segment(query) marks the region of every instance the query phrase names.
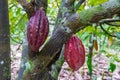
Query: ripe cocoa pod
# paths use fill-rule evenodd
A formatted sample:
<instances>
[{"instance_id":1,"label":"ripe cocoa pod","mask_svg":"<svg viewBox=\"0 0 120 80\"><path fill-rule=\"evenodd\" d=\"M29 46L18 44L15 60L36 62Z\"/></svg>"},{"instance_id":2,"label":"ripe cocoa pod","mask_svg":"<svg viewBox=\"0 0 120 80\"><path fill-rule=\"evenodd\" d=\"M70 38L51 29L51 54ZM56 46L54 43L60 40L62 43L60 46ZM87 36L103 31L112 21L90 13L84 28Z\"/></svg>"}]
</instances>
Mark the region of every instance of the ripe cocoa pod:
<instances>
[{"instance_id":1,"label":"ripe cocoa pod","mask_svg":"<svg viewBox=\"0 0 120 80\"><path fill-rule=\"evenodd\" d=\"M39 49L45 41L48 35L49 29L49 24L48 19L44 11L42 10L37 10L35 13L30 19L27 26L27 34L28 42L30 46L33 51L38 52L39 50Z\"/></svg>"},{"instance_id":2,"label":"ripe cocoa pod","mask_svg":"<svg viewBox=\"0 0 120 80\"><path fill-rule=\"evenodd\" d=\"M77 36L73 35L67 42L65 45L65 49L64 54L65 59L71 69L72 68L75 72L77 70L84 64L85 60L85 53L84 44L83 46L82 42Z\"/></svg>"}]
</instances>

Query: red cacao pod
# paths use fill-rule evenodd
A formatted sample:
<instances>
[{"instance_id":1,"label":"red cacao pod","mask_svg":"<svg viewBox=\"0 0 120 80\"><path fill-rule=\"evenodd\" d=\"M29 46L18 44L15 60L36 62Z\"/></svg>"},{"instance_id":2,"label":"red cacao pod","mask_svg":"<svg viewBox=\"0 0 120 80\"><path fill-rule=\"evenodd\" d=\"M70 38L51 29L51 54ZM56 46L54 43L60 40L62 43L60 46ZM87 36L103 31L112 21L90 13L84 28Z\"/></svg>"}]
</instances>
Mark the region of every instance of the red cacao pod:
<instances>
[{"instance_id":1,"label":"red cacao pod","mask_svg":"<svg viewBox=\"0 0 120 80\"><path fill-rule=\"evenodd\" d=\"M39 52L39 49L45 41L48 35L49 29L49 24L48 19L44 11L42 10L37 10L35 13L30 19L27 26L27 34L28 42L32 50L37 52L38 50Z\"/></svg>"},{"instance_id":2,"label":"red cacao pod","mask_svg":"<svg viewBox=\"0 0 120 80\"><path fill-rule=\"evenodd\" d=\"M85 53L84 44L83 46L82 42L77 36L73 35L67 42L65 45L65 49L64 54L65 59L71 69L72 68L75 72L77 70L84 64L85 60Z\"/></svg>"}]
</instances>

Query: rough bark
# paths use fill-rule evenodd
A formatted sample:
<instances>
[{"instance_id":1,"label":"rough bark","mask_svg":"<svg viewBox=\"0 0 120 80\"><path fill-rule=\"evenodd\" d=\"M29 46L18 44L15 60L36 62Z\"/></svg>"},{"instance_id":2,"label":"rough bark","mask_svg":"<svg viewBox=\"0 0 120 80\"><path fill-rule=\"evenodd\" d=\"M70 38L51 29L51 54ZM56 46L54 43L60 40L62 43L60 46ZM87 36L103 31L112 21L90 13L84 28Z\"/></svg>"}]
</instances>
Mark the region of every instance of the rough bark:
<instances>
[{"instance_id":1,"label":"rough bark","mask_svg":"<svg viewBox=\"0 0 120 80\"><path fill-rule=\"evenodd\" d=\"M0 0L0 80L10 80L11 76L10 78L10 62L11 64L10 55L10 36L9 38L10 35L9 30L9 26L8 11L8 4L7 0Z\"/></svg>"},{"instance_id":2,"label":"rough bark","mask_svg":"<svg viewBox=\"0 0 120 80\"><path fill-rule=\"evenodd\" d=\"M34 78L34 80L38 80L34 77L37 76L39 76L43 74L42 71L45 71L43 70L48 69L48 66L51 62L54 57L60 52L63 45L71 35L75 33L80 30L81 30L89 25L91 25L95 23L97 23L102 19L111 18L114 16L112 15L118 14L119 16L120 12L120 1L118 0L110 0L107 2L97 6L91 8L86 10L84 10L77 14L71 13L71 11L70 12L68 11L73 9L72 8L73 5L69 4L71 2L75 0L64 0L63 1L63 2L65 1L65 8L62 8L63 11L66 11L67 9L67 12L63 12L65 13L64 16L62 15L63 16L62 19L61 23L56 27L53 34L50 39L45 45L41 51L40 50L39 54L34 61L35 66L32 71L25 76L29 76L35 74L34 76L30 76ZM32 79L27 79L30 80ZM42 80L41 78L40 80Z\"/></svg>"}]
</instances>

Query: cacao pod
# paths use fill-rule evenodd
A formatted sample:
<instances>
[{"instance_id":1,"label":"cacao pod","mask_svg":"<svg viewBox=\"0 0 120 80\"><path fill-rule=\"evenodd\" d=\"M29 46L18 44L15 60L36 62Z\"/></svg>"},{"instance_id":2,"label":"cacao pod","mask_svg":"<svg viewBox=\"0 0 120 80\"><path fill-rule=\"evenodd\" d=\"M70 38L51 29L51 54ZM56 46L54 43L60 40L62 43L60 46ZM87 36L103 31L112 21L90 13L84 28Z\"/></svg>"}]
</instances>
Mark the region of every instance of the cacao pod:
<instances>
[{"instance_id":1,"label":"cacao pod","mask_svg":"<svg viewBox=\"0 0 120 80\"><path fill-rule=\"evenodd\" d=\"M27 33L28 43L33 51L38 52L39 50L39 49L45 41L48 35L49 29L49 24L48 19L44 11L42 10L37 10L35 13L30 19L27 26Z\"/></svg>"},{"instance_id":2,"label":"cacao pod","mask_svg":"<svg viewBox=\"0 0 120 80\"><path fill-rule=\"evenodd\" d=\"M72 68L75 72L77 70L84 64L85 60L85 53L84 44L83 46L82 42L77 36L73 35L67 42L65 45L65 49L64 54L65 59L71 69Z\"/></svg>"},{"instance_id":3,"label":"cacao pod","mask_svg":"<svg viewBox=\"0 0 120 80\"><path fill-rule=\"evenodd\" d=\"M97 52L98 50L98 45L97 40L94 40L94 47Z\"/></svg>"}]
</instances>

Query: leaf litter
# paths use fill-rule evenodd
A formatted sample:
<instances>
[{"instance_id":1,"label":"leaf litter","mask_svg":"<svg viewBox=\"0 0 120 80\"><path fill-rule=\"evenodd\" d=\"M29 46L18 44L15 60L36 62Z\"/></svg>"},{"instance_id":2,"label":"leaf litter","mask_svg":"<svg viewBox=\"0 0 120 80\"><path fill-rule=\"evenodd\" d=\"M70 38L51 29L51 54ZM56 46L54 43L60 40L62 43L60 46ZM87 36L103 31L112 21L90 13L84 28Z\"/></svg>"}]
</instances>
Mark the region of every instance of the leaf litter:
<instances>
[{"instance_id":1,"label":"leaf litter","mask_svg":"<svg viewBox=\"0 0 120 80\"><path fill-rule=\"evenodd\" d=\"M92 78L90 78L90 77L87 65L86 62L78 71L72 72L72 71L69 67L67 63L65 61L64 63L58 77L58 80L120 80L120 62L117 62L117 61L113 63L116 65L116 68L114 72L113 73L108 70L110 62L110 60L111 58L105 56L107 55L103 54L97 53L99 54L95 54L93 57L92 63L93 69L92 74ZM21 46L19 49L19 45L21 44L17 44L15 45L11 45L11 80L16 80L18 75L18 73L20 66L21 58L22 50L21 52L22 48ZM118 55L120 59L120 51L118 54Z\"/></svg>"}]
</instances>

